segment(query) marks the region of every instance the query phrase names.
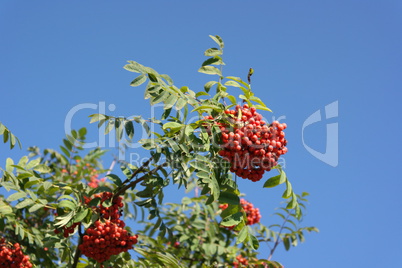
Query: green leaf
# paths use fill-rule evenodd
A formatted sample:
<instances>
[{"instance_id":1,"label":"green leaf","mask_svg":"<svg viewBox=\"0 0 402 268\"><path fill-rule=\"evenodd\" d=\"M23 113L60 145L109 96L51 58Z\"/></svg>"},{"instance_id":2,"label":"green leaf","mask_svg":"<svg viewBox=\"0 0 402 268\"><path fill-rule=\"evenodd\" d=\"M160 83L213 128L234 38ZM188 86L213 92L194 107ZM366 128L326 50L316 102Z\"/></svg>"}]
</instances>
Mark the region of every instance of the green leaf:
<instances>
[{"instance_id":1,"label":"green leaf","mask_svg":"<svg viewBox=\"0 0 402 268\"><path fill-rule=\"evenodd\" d=\"M18 203L15 207L17 209L21 209L31 205L35 203L34 202L32 199L26 199Z\"/></svg>"},{"instance_id":2,"label":"green leaf","mask_svg":"<svg viewBox=\"0 0 402 268\"><path fill-rule=\"evenodd\" d=\"M283 243L286 250L288 251L290 248L290 237L284 237L283 239Z\"/></svg>"},{"instance_id":3,"label":"green leaf","mask_svg":"<svg viewBox=\"0 0 402 268\"><path fill-rule=\"evenodd\" d=\"M124 124L125 128L126 134L129 138L129 139L133 139L134 135L134 126L132 121L125 121L125 126Z\"/></svg>"},{"instance_id":4,"label":"green leaf","mask_svg":"<svg viewBox=\"0 0 402 268\"><path fill-rule=\"evenodd\" d=\"M90 123L92 123L102 120L107 120L108 118L108 117L102 114L93 114L88 117L92 118L90 119Z\"/></svg>"},{"instance_id":5,"label":"green leaf","mask_svg":"<svg viewBox=\"0 0 402 268\"><path fill-rule=\"evenodd\" d=\"M206 56L211 57L222 55L222 51L220 49L216 48L210 48L208 49L204 52L205 57Z\"/></svg>"},{"instance_id":6,"label":"green leaf","mask_svg":"<svg viewBox=\"0 0 402 268\"><path fill-rule=\"evenodd\" d=\"M230 79L242 84L244 86L248 89L246 90L249 90L249 85L240 78L238 77L229 76L225 78Z\"/></svg>"},{"instance_id":7,"label":"green leaf","mask_svg":"<svg viewBox=\"0 0 402 268\"><path fill-rule=\"evenodd\" d=\"M272 177L265 182L263 187L265 188L269 188L274 187L283 183L286 181L286 173L281 170L280 174L276 176Z\"/></svg>"},{"instance_id":8,"label":"green leaf","mask_svg":"<svg viewBox=\"0 0 402 268\"><path fill-rule=\"evenodd\" d=\"M37 166L40 162L40 158L37 158L31 161L27 164L26 169L30 169Z\"/></svg>"},{"instance_id":9,"label":"green leaf","mask_svg":"<svg viewBox=\"0 0 402 268\"><path fill-rule=\"evenodd\" d=\"M14 169L13 164L14 166L14 162L11 158L7 158L6 161L6 170L8 173L12 173Z\"/></svg>"},{"instance_id":10,"label":"green leaf","mask_svg":"<svg viewBox=\"0 0 402 268\"><path fill-rule=\"evenodd\" d=\"M254 106L256 109L263 110L271 112L273 111L267 107L265 107L261 105L256 105Z\"/></svg>"},{"instance_id":11,"label":"green leaf","mask_svg":"<svg viewBox=\"0 0 402 268\"><path fill-rule=\"evenodd\" d=\"M9 214L11 214L13 211L11 207L12 206L10 206L2 201L0 199L0 214L4 215Z\"/></svg>"},{"instance_id":12,"label":"green leaf","mask_svg":"<svg viewBox=\"0 0 402 268\"><path fill-rule=\"evenodd\" d=\"M241 243L247 239L249 234L248 229L247 225L246 227L245 225L241 230L238 235L236 244L240 244Z\"/></svg>"},{"instance_id":13,"label":"green leaf","mask_svg":"<svg viewBox=\"0 0 402 268\"><path fill-rule=\"evenodd\" d=\"M296 207L297 205L297 197L295 193L292 193L292 197L291 200L286 207L287 209L291 209Z\"/></svg>"},{"instance_id":14,"label":"green leaf","mask_svg":"<svg viewBox=\"0 0 402 268\"><path fill-rule=\"evenodd\" d=\"M237 104L237 100L234 96L230 95L227 96L227 97L231 102L233 104Z\"/></svg>"},{"instance_id":15,"label":"green leaf","mask_svg":"<svg viewBox=\"0 0 402 268\"><path fill-rule=\"evenodd\" d=\"M6 129L5 125L3 125L0 121L0 135L2 135Z\"/></svg>"},{"instance_id":16,"label":"green leaf","mask_svg":"<svg viewBox=\"0 0 402 268\"><path fill-rule=\"evenodd\" d=\"M81 136L85 136L87 133L87 129L85 127L81 127L83 128L79 129L79 135Z\"/></svg>"},{"instance_id":17,"label":"green leaf","mask_svg":"<svg viewBox=\"0 0 402 268\"><path fill-rule=\"evenodd\" d=\"M34 205L27 210L31 213L34 212L43 207L45 206L42 204L36 204Z\"/></svg>"},{"instance_id":18,"label":"green leaf","mask_svg":"<svg viewBox=\"0 0 402 268\"><path fill-rule=\"evenodd\" d=\"M72 202L68 200L62 200L58 205L59 208L69 208L71 210L75 210L76 206L77 205Z\"/></svg>"},{"instance_id":19,"label":"green leaf","mask_svg":"<svg viewBox=\"0 0 402 268\"><path fill-rule=\"evenodd\" d=\"M210 170L209 165L208 167L205 163L198 161L192 161L194 162L190 162L190 165L196 169L206 171L204 172L210 173Z\"/></svg>"},{"instance_id":20,"label":"green leaf","mask_svg":"<svg viewBox=\"0 0 402 268\"><path fill-rule=\"evenodd\" d=\"M88 214L90 209L85 209L81 211L76 215L76 216L74 220L74 222L81 222Z\"/></svg>"},{"instance_id":21,"label":"green leaf","mask_svg":"<svg viewBox=\"0 0 402 268\"><path fill-rule=\"evenodd\" d=\"M202 66L198 71L198 72L212 75L217 75L221 76L221 72L218 68L211 66Z\"/></svg>"},{"instance_id":22,"label":"green leaf","mask_svg":"<svg viewBox=\"0 0 402 268\"><path fill-rule=\"evenodd\" d=\"M72 218L74 216L75 212L76 211L71 211L67 214L59 217L56 217L56 220L60 220L58 222L54 224L57 227L65 226Z\"/></svg>"},{"instance_id":23,"label":"green leaf","mask_svg":"<svg viewBox=\"0 0 402 268\"><path fill-rule=\"evenodd\" d=\"M213 110L218 111L218 112L222 110L222 108L218 106L212 105L203 105L201 106L200 106L192 110L191 112L198 111L202 111Z\"/></svg>"},{"instance_id":24,"label":"green leaf","mask_svg":"<svg viewBox=\"0 0 402 268\"><path fill-rule=\"evenodd\" d=\"M216 56L217 57L210 58L206 60L202 63L202 66L213 65L222 65L224 64L221 59L220 57Z\"/></svg>"},{"instance_id":25,"label":"green leaf","mask_svg":"<svg viewBox=\"0 0 402 268\"><path fill-rule=\"evenodd\" d=\"M180 149L180 148L176 142L170 139L168 140L167 141L169 145L169 147L171 147L174 152L178 152Z\"/></svg>"},{"instance_id":26,"label":"green leaf","mask_svg":"<svg viewBox=\"0 0 402 268\"><path fill-rule=\"evenodd\" d=\"M165 123L162 128L165 130L169 128L174 132L178 131L179 130L185 126L186 125L180 124L182 123L172 122L167 122L169 123Z\"/></svg>"},{"instance_id":27,"label":"green leaf","mask_svg":"<svg viewBox=\"0 0 402 268\"><path fill-rule=\"evenodd\" d=\"M24 192L17 192L9 196L6 200L9 202L11 202L25 197L28 195Z\"/></svg>"},{"instance_id":28,"label":"green leaf","mask_svg":"<svg viewBox=\"0 0 402 268\"><path fill-rule=\"evenodd\" d=\"M258 239L253 235L251 234L249 235L250 239L250 243L253 249L256 250L259 248L259 244Z\"/></svg>"},{"instance_id":29,"label":"green leaf","mask_svg":"<svg viewBox=\"0 0 402 268\"><path fill-rule=\"evenodd\" d=\"M197 99L199 96L211 96L209 94L203 91L201 91L197 93L196 95Z\"/></svg>"},{"instance_id":30,"label":"green leaf","mask_svg":"<svg viewBox=\"0 0 402 268\"><path fill-rule=\"evenodd\" d=\"M234 193L225 191L226 192L221 192L219 198L219 202L223 204L227 203L228 204L238 205L240 201L240 200L239 196Z\"/></svg>"},{"instance_id":31,"label":"green leaf","mask_svg":"<svg viewBox=\"0 0 402 268\"><path fill-rule=\"evenodd\" d=\"M238 224L243 220L243 211L242 213L241 211L234 214L230 215L222 220L221 225L230 227Z\"/></svg>"},{"instance_id":32,"label":"green leaf","mask_svg":"<svg viewBox=\"0 0 402 268\"><path fill-rule=\"evenodd\" d=\"M73 145L69 140L65 139L63 139L63 142L66 147L70 152L71 150L73 146Z\"/></svg>"},{"instance_id":33,"label":"green leaf","mask_svg":"<svg viewBox=\"0 0 402 268\"><path fill-rule=\"evenodd\" d=\"M139 86L144 83L147 79L147 78L146 74L142 74L140 75L133 80L130 84L130 86L137 87L135 86Z\"/></svg>"},{"instance_id":34,"label":"green leaf","mask_svg":"<svg viewBox=\"0 0 402 268\"><path fill-rule=\"evenodd\" d=\"M175 106L177 110L179 110L183 108L187 103L187 101L185 99L181 98L179 98L176 104L176 106Z\"/></svg>"},{"instance_id":35,"label":"green leaf","mask_svg":"<svg viewBox=\"0 0 402 268\"><path fill-rule=\"evenodd\" d=\"M282 196L282 197L286 199L290 197L291 196L293 192L291 183L287 180L286 181L286 189Z\"/></svg>"},{"instance_id":36,"label":"green leaf","mask_svg":"<svg viewBox=\"0 0 402 268\"><path fill-rule=\"evenodd\" d=\"M122 181L121 180L117 175L113 174L108 174L106 177L112 181L116 186L120 186L122 185Z\"/></svg>"},{"instance_id":37,"label":"green leaf","mask_svg":"<svg viewBox=\"0 0 402 268\"><path fill-rule=\"evenodd\" d=\"M142 65L134 61L129 61L128 60L129 64L125 65L123 68L129 71L139 73L144 73L145 71L145 67Z\"/></svg>"},{"instance_id":38,"label":"green leaf","mask_svg":"<svg viewBox=\"0 0 402 268\"><path fill-rule=\"evenodd\" d=\"M224 85L227 86L231 86L240 88L241 86L240 84L235 81L231 80L227 81L226 81Z\"/></svg>"},{"instance_id":39,"label":"green leaf","mask_svg":"<svg viewBox=\"0 0 402 268\"><path fill-rule=\"evenodd\" d=\"M153 199L151 198L150 198L140 201L133 202L137 205L140 206L144 206L152 202Z\"/></svg>"},{"instance_id":40,"label":"green leaf","mask_svg":"<svg viewBox=\"0 0 402 268\"><path fill-rule=\"evenodd\" d=\"M69 158L70 157L70 153L65 147L61 146L59 146L62 152Z\"/></svg>"},{"instance_id":41,"label":"green leaf","mask_svg":"<svg viewBox=\"0 0 402 268\"><path fill-rule=\"evenodd\" d=\"M41 173L49 173L51 170L51 168L50 168L44 164L40 164L36 166L33 169L38 172Z\"/></svg>"},{"instance_id":42,"label":"green leaf","mask_svg":"<svg viewBox=\"0 0 402 268\"><path fill-rule=\"evenodd\" d=\"M211 81L207 82L204 86L204 90L207 92L209 92L212 86L218 83L217 81Z\"/></svg>"},{"instance_id":43,"label":"green leaf","mask_svg":"<svg viewBox=\"0 0 402 268\"><path fill-rule=\"evenodd\" d=\"M9 138L9 131L6 129L3 134L3 142L6 143L7 143L7 142Z\"/></svg>"},{"instance_id":44,"label":"green leaf","mask_svg":"<svg viewBox=\"0 0 402 268\"><path fill-rule=\"evenodd\" d=\"M224 48L224 43L221 37L217 35L213 36L214 35L209 35L209 37L217 43L221 49Z\"/></svg>"},{"instance_id":45,"label":"green leaf","mask_svg":"<svg viewBox=\"0 0 402 268\"><path fill-rule=\"evenodd\" d=\"M161 77L167 81L169 85L173 85L173 81L170 76L169 76L165 74L161 74L160 77Z\"/></svg>"}]
</instances>

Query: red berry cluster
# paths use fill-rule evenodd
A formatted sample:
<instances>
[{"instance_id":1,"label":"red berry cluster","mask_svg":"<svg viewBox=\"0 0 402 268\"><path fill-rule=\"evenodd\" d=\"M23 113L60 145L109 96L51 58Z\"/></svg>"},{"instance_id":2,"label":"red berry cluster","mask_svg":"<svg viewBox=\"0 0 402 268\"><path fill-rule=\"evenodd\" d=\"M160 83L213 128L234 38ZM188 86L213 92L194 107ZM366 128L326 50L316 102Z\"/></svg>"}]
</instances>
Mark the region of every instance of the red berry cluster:
<instances>
[{"instance_id":1,"label":"red berry cluster","mask_svg":"<svg viewBox=\"0 0 402 268\"><path fill-rule=\"evenodd\" d=\"M240 202L246 214L247 218L247 225L252 225L260 222L261 216L261 215L258 208L254 208L253 204L243 199L241 199Z\"/></svg>"},{"instance_id":2,"label":"red berry cluster","mask_svg":"<svg viewBox=\"0 0 402 268\"><path fill-rule=\"evenodd\" d=\"M241 198L240 203L244 212L246 213L247 219L246 225L252 225L260 222L261 216L261 215L258 208L254 208L253 204L249 202L244 199L242 199ZM223 210L227 208L228 206L228 204L222 204L218 206ZM233 229L235 227L233 226L234 227L229 227L229 229Z\"/></svg>"},{"instance_id":3,"label":"red berry cluster","mask_svg":"<svg viewBox=\"0 0 402 268\"><path fill-rule=\"evenodd\" d=\"M241 255L239 255L236 257L236 261L233 262L233 264L234 268L243 267L248 267L248 260Z\"/></svg>"},{"instance_id":4,"label":"red berry cluster","mask_svg":"<svg viewBox=\"0 0 402 268\"><path fill-rule=\"evenodd\" d=\"M120 210L124 205L120 196L114 198L110 207L106 207L102 204L107 200L113 199L113 193L108 192L104 192L93 196L101 199L100 205L94 209L100 214L100 219L87 229L83 237L83 241L79 248L84 255L95 260L100 263L108 260L112 255L116 255L129 250L132 249L133 245L137 243L137 235L132 236L124 229L125 225L124 221L119 219L121 215ZM91 200L90 198L86 198L85 202L88 204Z\"/></svg>"},{"instance_id":5,"label":"red berry cluster","mask_svg":"<svg viewBox=\"0 0 402 268\"><path fill-rule=\"evenodd\" d=\"M5 243L5 239L3 238L4 239L0 239L0 267L15 268L28 268L32 267L29 256L23 254L23 253L19 244L20 243L16 243L13 245L8 245Z\"/></svg>"},{"instance_id":6,"label":"red berry cluster","mask_svg":"<svg viewBox=\"0 0 402 268\"><path fill-rule=\"evenodd\" d=\"M244 104L242 108L239 104L234 110L226 110L225 112L230 118L231 126L216 123L220 126L221 132L221 149L218 153L227 160L231 165L230 171L243 178L258 182L262 177L265 171L270 171L272 167L277 166L279 157L287 152L285 134L283 130L287 127L286 123L280 123L276 120L269 125L262 119L262 115L256 112L256 108ZM204 118L213 120L213 116L208 116Z\"/></svg>"},{"instance_id":7,"label":"red berry cluster","mask_svg":"<svg viewBox=\"0 0 402 268\"><path fill-rule=\"evenodd\" d=\"M118 223L108 220L104 222L97 220L94 225L88 228L85 233L82 244L79 247L80 251L86 256L95 260L100 263L106 261L113 255L117 255L128 250L133 248L133 245L137 243L137 235L131 236L124 228L125 224L122 220Z\"/></svg>"},{"instance_id":8,"label":"red berry cluster","mask_svg":"<svg viewBox=\"0 0 402 268\"><path fill-rule=\"evenodd\" d=\"M113 192L104 192L102 193L96 194L95 193L94 198L99 198L100 200L100 204L98 207L94 207L94 208L101 218L106 219L113 221L119 220L119 219L121 215L120 210L124 205L122 202L123 198L121 196L115 197L112 201L112 205L108 207L106 207L103 205L106 200L110 200L113 196ZM85 203L87 204L93 199L86 197L85 198Z\"/></svg>"}]
</instances>

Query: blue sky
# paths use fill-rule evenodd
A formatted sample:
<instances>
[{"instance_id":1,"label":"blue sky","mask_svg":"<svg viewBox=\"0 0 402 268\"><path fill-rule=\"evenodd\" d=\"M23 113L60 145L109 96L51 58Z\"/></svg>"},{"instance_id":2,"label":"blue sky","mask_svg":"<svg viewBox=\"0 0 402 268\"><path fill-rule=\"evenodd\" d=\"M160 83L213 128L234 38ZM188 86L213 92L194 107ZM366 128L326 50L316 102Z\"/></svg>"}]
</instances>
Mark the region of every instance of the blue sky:
<instances>
[{"instance_id":1,"label":"blue sky","mask_svg":"<svg viewBox=\"0 0 402 268\"><path fill-rule=\"evenodd\" d=\"M402 185L399 173L401 143L398 106L401 100L402 70L402 4L398 1L272 1L192 1L188 3L181 1L120 1L116 3L101 1L70 1L66 2L44 1L0 1L0 121L10 128L21 140L24 148L34 145L44 148L57 148L65 132L65 117L75 107L86 107L75 114L72 121L73 128L88 127L90 139L96 140L97 127L90 124L87 116L98 111L88 107L113 104L115 109L106 113L117 116L150 115L151 109L143 98L143 88L133 88L128 85L135 76L122 68L128 60L134 60L170 75L178 86L186 85L195 91L212 78L196 71L204 60L203 51L214 45L207 35L219 35L225 40L224 61L224 75L240 76L245 79L249 67L254 67L253 90L273 110L273 114L264 113L265 118L280 117L288 126L286 132L290 151L285 155L286 171L297 192L306 191L310 193L308 213L303 224L317 226L321 233L307 235L307 241L289 252L279 249L274 257L288 268L379 267L402 267L401 252L402 225L400 189ZM263 181L256 183L243 181L239 184L249 200L262 210L264 224L269 224L277 220L269 216L278 205L283 188L262 190ZM312 155L303 144L302 135L304 130L304 143L320 153L325 153L327 141L326 124L339 124L337 167L331 166ZM26 151L17 149L10 151L6 145L0 144L0 166L4 166L6 157L20 158ZM337 101L338 117L325 119L325 106ZM303 123L319 109L322 120L303 129ZM105 158L105 167L110 164L110 158Z\"/></svg>"}]
</instances>

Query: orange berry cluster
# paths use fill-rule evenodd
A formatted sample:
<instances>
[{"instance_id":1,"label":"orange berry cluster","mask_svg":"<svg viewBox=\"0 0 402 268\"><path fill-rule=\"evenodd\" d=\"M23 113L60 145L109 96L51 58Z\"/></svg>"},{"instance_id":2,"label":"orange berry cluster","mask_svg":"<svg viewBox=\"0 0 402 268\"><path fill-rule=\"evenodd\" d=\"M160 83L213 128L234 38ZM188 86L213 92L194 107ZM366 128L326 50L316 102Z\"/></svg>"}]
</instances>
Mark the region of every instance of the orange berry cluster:
<instances>
[{"instance_id":1,"label":"orange berry cluster","mask_svg":"<svg viewBox=\"0 0 402 268\"><path fill-rule=\"evenodd\" d=\"M113 193L108 192L104 192L93 196L101 199L100 205L94 209L99 213L100 217L96 222L85 231L82 244L79 247L80 251L86 256L95 260L100 263L108 260L112 255L116 255L129 250L132 249L133 245L137 243L138 236L136 235L131 236L128 231L124 229L125 225L124 221L119 219L121 215L120 210L124 205L120 196L114 198L110 207L106 207L102 204L107 200L113 199ZM90 198L86 198L85 202L88 204L91 200Z\"/></svg>"},{"instance_id":2,"label":"orange berry cluster","mask_svg":"<svg viewBox=\"0 0 402 268\"><path fill-rule=\"evenodd\" d=\"M231 165L230 171L242 178L254 181L259 181L262 177L265 171L270 171L272 167L277 166L279 157L287 152L287 141L283 130L287 127L286 123L280 123L276 120L269 125L262 119L262 115L256 112L256 108L244 104L242 108L239 104L234 110L226 110L225 112L229 117L230 126L217 123L221 130L221 149L218 153L227 160ZM212 115L204 118L213 120Z\"/></svg>"},{"instance_id":3,"label":"orange berry cluster","mask_svg":"<svg viewBox=\"0 0 402 268\"><path fill-rule=\"evenodd\" d=\"M261 215L258 208L254 208L253 204L249 202L242 198L240 201L240 203L244 212L246 213L247 219L246 225L252 225L260 222L261 216ZM222 204L218 206L223 210L227 208L228 206L228 204ZM229 229L233 229L235 227L233 226L234 227L229 227Z\"/></svg>"},{"instance_id":4,"label":"orange berry cluster","mask_svg":"<svg viewBox=\"0 0 402 268\"><path fill-rule=\"evenodd\" d=\"M32 267L29 256L23 254L23 253L19 244L20 243L16 243L13 245L8 245L5 243L5 239L3 238L4 239L0 239L0 267L15 268L28 268Z\"/></svg>"}]
</instances>

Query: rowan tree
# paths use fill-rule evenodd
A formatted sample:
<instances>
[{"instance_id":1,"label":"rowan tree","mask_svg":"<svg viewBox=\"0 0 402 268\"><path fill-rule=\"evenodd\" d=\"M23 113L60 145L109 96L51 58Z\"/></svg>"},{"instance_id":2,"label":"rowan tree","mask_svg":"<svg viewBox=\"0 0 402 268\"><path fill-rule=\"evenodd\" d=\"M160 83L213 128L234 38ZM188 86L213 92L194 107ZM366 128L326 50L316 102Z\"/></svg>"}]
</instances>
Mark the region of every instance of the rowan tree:
<instances>
[{"instance_id":1,"label":"rowan tree","mask_svg":"<svg viewBox=\"0 0 402 268\"><path fill-rule=\"evenodd\" d=\"M0 186L8 192L0 201L0 267L283 267L272 258L278 244L283 244L286 250L304 240L304 232L319 231L314 227L300 227L308 193L296 194L280 163L281 157L287 153L286 123L264 119L264 114L271 111L251 89L252 68L248 71L247 82L238 77L222 75L224 41L218 36L210 36L217 46L206 50L204 54L208 57L198 71L218 78L206 83L202 89L194 91L187 86L177 87L169 76L133 61L123 67L137 75L130 86L145 86L145 98L153 105L163 105L163 112L156 118L130 117L115 117L103 114L92 114L90 122L105 128L105 136L112 131L123 144L138 143L150 153L146 161L139 165L115 159L112 166L119 163L121 171L102 167L102 156L107 152L100 148L83 150L87 133L85 127L67 134L59 150L30 147L27 155L16 161L8 158L2 171ZM263 225L264 217L241 190L237 182L244 179L253 184L267 176L271 177L262 184L264 189L284 184L284 204L277 213L279 224ZM184 195L180 203L165 203L164 192L170 184L178 185L178 193ZM0 132L5 143L9 142L11 149L20 141L0 122ZM145 130L147 138L133 141L135 129ZM259 243L268 243L271 247L270 252L258 252ZM183 188L188 192L193 191L194 197L184 193ZM256 186L255 191L269 191Z\"/></svg>"}]
</instances>

